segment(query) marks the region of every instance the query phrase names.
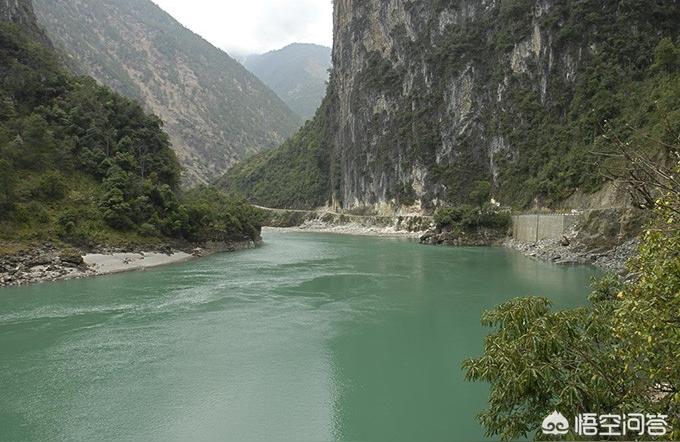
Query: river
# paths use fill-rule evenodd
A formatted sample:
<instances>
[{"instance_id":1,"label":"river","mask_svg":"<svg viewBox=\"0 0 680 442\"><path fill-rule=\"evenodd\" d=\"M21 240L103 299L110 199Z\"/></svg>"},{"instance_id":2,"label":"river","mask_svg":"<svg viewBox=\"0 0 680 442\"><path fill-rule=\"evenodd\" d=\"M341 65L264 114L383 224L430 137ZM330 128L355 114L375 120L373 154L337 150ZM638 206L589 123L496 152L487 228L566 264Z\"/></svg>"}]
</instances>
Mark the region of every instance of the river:
<instances>
[{"instance_id":1,"label":"river","mask_svg":"<svg viewBox=\"0 0 680 442\"><path fill-rule=\"evenodd\" d=\"M586 267L561 267L537 262L500 248L442 248L423 246L409 240L315 234L268 232L260 249L220 255L149 271L0 290L0 441L82 440L191 441L322 441L326 440L377 441L454 441L483 440L483 432L474 417L486 404L487 386L465 382L460 362L481 352L483 336L489 331L480 325L480 313L505 300L530 294L549 296L559 308L584 304L594 270Z\"/></svg>"}]
</instances>

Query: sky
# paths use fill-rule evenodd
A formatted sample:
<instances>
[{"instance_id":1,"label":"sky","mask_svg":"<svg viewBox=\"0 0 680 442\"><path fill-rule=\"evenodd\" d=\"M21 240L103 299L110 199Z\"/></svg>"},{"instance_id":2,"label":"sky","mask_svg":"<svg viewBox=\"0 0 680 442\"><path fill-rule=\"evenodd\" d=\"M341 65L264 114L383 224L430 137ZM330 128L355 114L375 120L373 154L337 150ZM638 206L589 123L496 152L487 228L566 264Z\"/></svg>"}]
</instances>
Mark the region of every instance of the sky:
<instances>
[{"instance_id":1,"label":"sky","mask_svg":"<svg viewBox=\"0 0 680 442\"><path fill-rule=\"evenodd\" d=\"M332 0L152 0L186 27L198 34L216 46L225 50L234 56L263 53L272 50L278 49L295 42L319 44L330 47L332 43Z\"/></svg>"}]
</instances>

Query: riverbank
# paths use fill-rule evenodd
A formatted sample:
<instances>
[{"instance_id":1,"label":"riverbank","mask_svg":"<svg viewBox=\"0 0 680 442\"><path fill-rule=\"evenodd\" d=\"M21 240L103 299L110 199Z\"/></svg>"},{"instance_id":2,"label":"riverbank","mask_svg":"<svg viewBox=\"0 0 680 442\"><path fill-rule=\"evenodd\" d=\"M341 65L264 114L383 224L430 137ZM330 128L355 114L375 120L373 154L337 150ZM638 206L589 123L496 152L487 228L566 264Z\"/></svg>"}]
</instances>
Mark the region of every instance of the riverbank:
<instances>
[{"instance_id":1,"label":"riverbank","mask_svg":"<svg viewBox=\"0 0 680 442\"><path fill-rule=\"evenodd\" d=\"M97 250L85 251L73 248L64 248L48 242L39 245L23 246L13 246L14 250L4 252L0 257L0 287L17 286L44 282L77 279L133 271L141 271L171 264L176 264L222 252L230 252L254 248L261 244L261 239L256 240L232 241L224 243L208 243L199 245L165 245L147 249L131 247L123 249L103 247Z\"/></svg>"},{"instance_id":2,"label":"riverbank","mask_svg":"<svg viewBox=\"0 0 680 442\"><path fill-rule=\"evenodd\" d=\"M573 244L566 241L554 240L544 240L532 243L524 242L509 238L502 243L504 247L514 250L526 256L543 261L550 262L560 265L591 265L609 273L623 275L627 272L626 265L630 258L637 254L639 243L639 239L631 239L619 245L609 248L591 249L580 243Z\"/></svg>"},{"instance_id":3,"label":"riverbank","mask_svg":"<svg viewBox=\"0 0 680 442\"><path fill-rule=\"evenodd\" d=\"M559 265L591 265L609 273L626 274L626 264L637 252L639 241L635 238L628 239L619 244L597 245L592 241L581 241L578 231L574 230L560 240L552 239L530 242L515 239L498 230L482 229L478 232L465 234L435 233L431 230L412 231L399 229L392 225L375 225L350 222L342 224L325 222L319 219L312 219L294 227L264 227L263 232L308 232L363 236L390 237L401 237L419 239L421 243L426 245L462 247L479 246L491 247L495 246L508 248L534 259Z\"/></svg>"},{"instance_id":4,"label":"riverbank","mask_svg":"<svg viewBox=\"0 0 680 442\"><path fill-rule=\"evenodd\" d=\"M357 223L337 224L327 223L317 219L308 221L296 227L263 227L263 233L269 232L299 232L328 233L345 235L364 236L387 237L399 237L419 239L426 231L411 231L398 229L394 226L366 225Z\"/></svg>"}]
</instances>

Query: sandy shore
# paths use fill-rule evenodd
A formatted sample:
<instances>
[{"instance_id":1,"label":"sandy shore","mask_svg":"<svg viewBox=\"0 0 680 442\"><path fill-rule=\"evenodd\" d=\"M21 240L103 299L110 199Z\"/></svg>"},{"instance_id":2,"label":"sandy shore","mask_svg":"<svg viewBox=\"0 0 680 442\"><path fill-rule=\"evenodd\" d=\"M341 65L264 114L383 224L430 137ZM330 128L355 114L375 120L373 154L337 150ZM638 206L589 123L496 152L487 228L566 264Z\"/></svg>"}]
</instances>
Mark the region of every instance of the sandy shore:
<instances>
[{"instance_id":1,"label":"sandy shore","mask_svg":"<svg viewBox=\"0 0 680 442\"><path fill-rule=\"evenodd\" d=\"M19 250L12 254L0 256L0 287L16 286L51 281L58 281L133 271L140 271L167 265L180 263L218 253L239 251L256 247L261 241L244 240L227 243L207 243L190 251L173 250L166 253L160 251L150 252L116 252L83 254L76 250L65 251L50 244Z\"/></svg>"},{"instance_id":2,"label":"sandy shore","mask_svg":"<svg viewBox=\"0 0 680 442\"><path fill-rule=\"evenodd\" d=\"M132 271L143 270L165 265L184 262L194 258L196 256L183 252L176 252L171 254L153 253L145 253L122 253L100 254L88 254L83 256L84 263L93 271L95 275L101 275Z\"/></svg>"}]
</instances>

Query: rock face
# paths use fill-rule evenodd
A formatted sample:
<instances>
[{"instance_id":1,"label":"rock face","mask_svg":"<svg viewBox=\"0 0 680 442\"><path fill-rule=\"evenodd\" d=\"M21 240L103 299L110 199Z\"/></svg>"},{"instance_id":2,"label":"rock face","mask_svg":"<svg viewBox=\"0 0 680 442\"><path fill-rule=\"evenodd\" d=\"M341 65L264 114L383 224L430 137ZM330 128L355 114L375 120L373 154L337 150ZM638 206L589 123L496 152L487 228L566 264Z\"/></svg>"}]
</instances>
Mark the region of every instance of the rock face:
<instances>
[{"instance_id":1,"label":"rock face","mask_svg":"<svg viewBox=\"0 0 680 442\"><path fill-rule=\"evenodd\" d=\"M328 80L328 71L331 66L331 48L312 44L305 44L295 43L278 50L259 55L253 55L246 58L243 64L275 92L292 110L305 119L312 118L321 103L326 92L326 84Z\"/></svg>"},{"instance_id":2,"label":"rock face","mask_svg":"<svg viewBox=\"0 0 680 442\"><path fill-rule=\"evenodd\" d=\"M43 30L39 26L35 16L31 0L0 0L0 21L5 21L17 24L23 29L44 44L50 46L51 44Z\"/></svg>"},{"instance_id":3,"label":"rock face","mask_svg":"<svg viewBox=\"0 0 680 442\"><path fill-rule=\"evenodd\" d=\"M118 92L139 101L162 119L180 160L187 171L186 181L191 184L209 181L225 172L228 167L247 156L278 146L300 126L300 120L270 89L233 59L181 25L150 0L34 0L37 15L50 37L69 57L69 64L77 71L89 75Z\"/></svg>"},{"instance_id":4,"label":"rock face","mask_svg":"<svg viewBox=\"0 0 680 442\"><path fill-rule=\"evenodd\" d=\"M333 137L331 203L344 208L390 205L433 207L444 201L464 201L477 180L492 181L496 195L504 203L528 206L537 195L557 200L597 180L597 172L583 160L586 151L582 137L592 136L609 109L595 109L601 103L592 97L597 93L609 94L619 78L633 77L648 66L653 49L663 35L678 36L678 1L637 2L606 0L565 1L551 0L336 0L334 15L335 36L331 93L335 95L331 133ZM582 124L591 126L590 135L581 129ZM614 84L603 85L605 77ZM595 113L587 122L586 114Z\"/></svg>"},{"instance_id":5,"label":"rock face","mask_svg":"<svg viewBox=\"0 0 680 442\"><path fill-rule=\"evenodd\" d=\"M50 243L45 243L40 245L23 247L9 254L0 253L0 287L6 286L21 285L37 282L50 281L78 278L93 275L94 271L85 264L81 252L73 249L66 249L58 247Z\"/></svg>"}]
</instances>

